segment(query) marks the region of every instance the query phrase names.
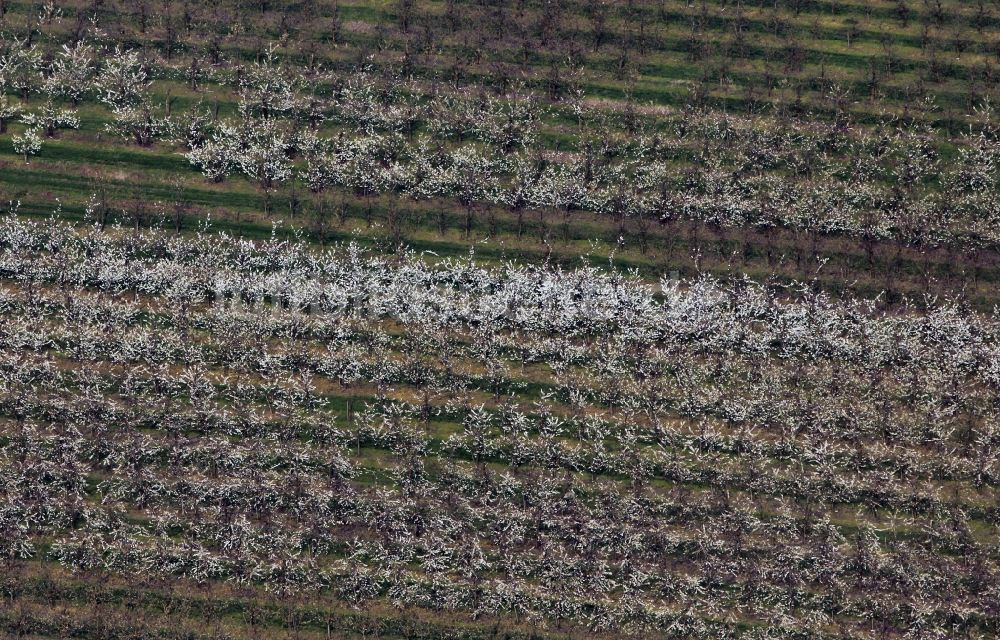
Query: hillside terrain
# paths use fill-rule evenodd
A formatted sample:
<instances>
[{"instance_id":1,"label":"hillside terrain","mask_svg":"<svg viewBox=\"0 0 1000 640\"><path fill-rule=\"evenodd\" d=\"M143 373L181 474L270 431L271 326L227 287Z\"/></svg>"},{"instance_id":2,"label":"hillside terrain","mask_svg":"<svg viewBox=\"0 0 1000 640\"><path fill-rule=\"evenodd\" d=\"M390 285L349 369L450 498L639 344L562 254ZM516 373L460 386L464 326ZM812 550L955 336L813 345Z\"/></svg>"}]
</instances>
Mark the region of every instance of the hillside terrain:
<instances>
[{"instance_id":1,"label":"hillside terrain","mask_svg":"<svg viewBox=\"0 0 1000 640\"><path fill-rule=\"evenodd\" d=\"M994 0L218 0L0 0L0 638L357 638L552 639L627 638L993 638L1000 632L1000 5Z\"/></svg>"}]
</instances>

